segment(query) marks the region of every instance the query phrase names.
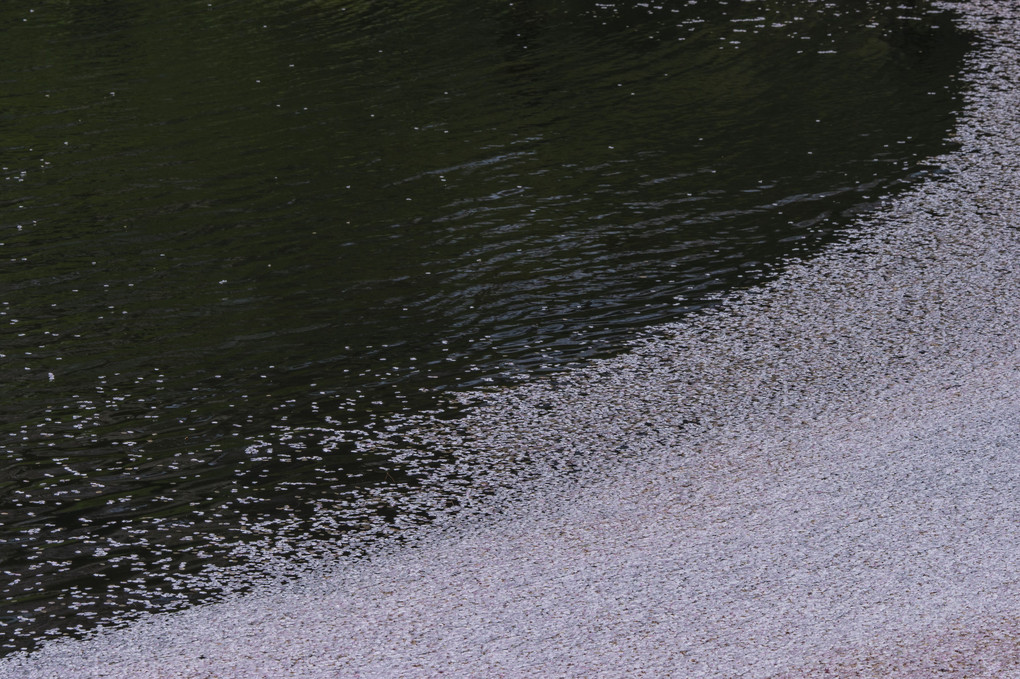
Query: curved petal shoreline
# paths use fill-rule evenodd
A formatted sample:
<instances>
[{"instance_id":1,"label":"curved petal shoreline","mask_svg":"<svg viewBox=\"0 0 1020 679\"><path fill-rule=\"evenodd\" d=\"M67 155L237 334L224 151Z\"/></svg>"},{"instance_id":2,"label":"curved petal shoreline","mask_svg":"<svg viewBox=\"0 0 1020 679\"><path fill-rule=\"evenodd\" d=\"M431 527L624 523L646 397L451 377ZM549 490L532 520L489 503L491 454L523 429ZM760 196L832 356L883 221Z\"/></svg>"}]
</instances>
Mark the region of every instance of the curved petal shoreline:
<instances>
[{"instance_id":1,"label":"curved petal shoreline","mask_svg":"<svg viewBox=\"0 0 1020 679\"><path fill-rule=\"evenodd\" d=\"M1020 2L978 0L952 5L986 41L967 69L972 88L958 132L961 150L935 160L939 174L863 220L855 237L691 323L660 328L622 357L593 363L566 376L496 393L457 427L457 440L471 440L473 463L498 470L503 459L526 456L531 471L517 484L489 493L468 510L424 530L412 544L382 546L368 559L350 560L251 595L172 614L156 615L83 641L53 641L36 653L0 659L0 677L606 677L704 677L915 676L1020 677L1020 230ZM453 433L436 432L435 445L456 445Z\"/></svg>"}]
</instances>

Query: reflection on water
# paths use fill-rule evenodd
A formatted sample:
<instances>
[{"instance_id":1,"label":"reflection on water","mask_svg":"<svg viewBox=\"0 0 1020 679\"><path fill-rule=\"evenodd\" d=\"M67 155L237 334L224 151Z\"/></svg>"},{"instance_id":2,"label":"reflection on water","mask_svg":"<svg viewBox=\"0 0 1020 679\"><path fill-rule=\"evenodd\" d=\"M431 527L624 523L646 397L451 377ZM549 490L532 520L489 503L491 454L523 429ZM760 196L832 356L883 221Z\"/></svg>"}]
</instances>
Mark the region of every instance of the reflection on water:
<instances>
[{"instance_id":1,"label":"reflection on water","mask_svg":"<svg viewBox=\"0 0 1020 679\"><path fill-rule=\"evenodd\" d=\"M402 519L366 500L375 489L415 483L411 471L390 460L385 447L357 446L394 415L441 407L440 393L552 370L618 349L633 330L669 320L766 275L783 258L815 250L854 214L924 171L920 160L942 149L958 94L953 78L968 44L949 22L922 3L717 2L615 3L289 1L44 3L12 0L0 6L5 33L0 114L3 147L0 231L0 375L6 388L0 403L0 588L5 649L22 646L43 632L91 624L115 611L165 607L217 591L215 578L183 588L179 577L245 558L238 545L274 536L280 553L301 549L290 536L331 538Z\"/></svg>"}]
</instances>

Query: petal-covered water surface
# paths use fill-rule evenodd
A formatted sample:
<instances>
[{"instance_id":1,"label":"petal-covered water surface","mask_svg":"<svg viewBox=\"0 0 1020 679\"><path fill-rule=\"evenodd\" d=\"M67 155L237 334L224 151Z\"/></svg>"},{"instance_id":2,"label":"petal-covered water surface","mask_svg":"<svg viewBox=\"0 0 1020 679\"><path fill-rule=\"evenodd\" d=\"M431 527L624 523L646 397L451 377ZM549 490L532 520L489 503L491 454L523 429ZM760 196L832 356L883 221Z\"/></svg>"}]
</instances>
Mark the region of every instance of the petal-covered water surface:
<instances>
[{"instance_id":1,"label":"petal-covered water surface","mask_svg":"<svg viewBox=\"0 0 1020 679\"><path fill-rule=\"evenodd\" d=\"M837 235L850 218L930 169L923 160L945 148L960 93L955 77L970 39L925 3L687 0L662 3L328 0L10 2L1 5L0 219L0 630L4 649L24 647L44 633L86 627L117 613L174 606L217 593L215 572L245 559L244 544L300 553L300 543L398 526L414 509L372 500L378 490L412 487L416 476L383 446L359 445L397 416L431 410L453 418L441 395L554 370L616 351L639 329L672 320L765 277L787 257L806 256Z\"/></svg>"}]
</instances>

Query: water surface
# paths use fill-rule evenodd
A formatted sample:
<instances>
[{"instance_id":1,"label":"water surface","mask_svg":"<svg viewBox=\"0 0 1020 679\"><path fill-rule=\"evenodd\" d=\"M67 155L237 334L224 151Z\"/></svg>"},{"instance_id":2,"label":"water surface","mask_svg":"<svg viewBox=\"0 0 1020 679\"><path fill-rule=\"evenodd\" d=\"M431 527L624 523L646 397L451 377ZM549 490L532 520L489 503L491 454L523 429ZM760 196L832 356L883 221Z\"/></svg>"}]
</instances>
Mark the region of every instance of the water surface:
<instances>
[{"instance_id":1,"label":"water surface","mask_svg":"<svg viewBox=\"0 0 1020 679\"><path fill-rule=\"evenodd\" d=\"M0 628L5 649L27 646L42 633L90 625L119 611L167 607L216 593L216 580L184 589L179 578L237 560L236 545L278 535L281 554L297 549L290 536L331 537L362 530L382 512L364 499L379 486L415 483L384 449L322 444L319 434L342 429L369 438L395 416L446 407L443 394L562 369L573 362L610 354L641 328L677 318L769 275L785 257L810 255L869 205L930 171L923 159L945 149L959 95L956 78L968 39L924 3L721 2L613 3L288 1L200 2L126 0L65 3L12 0L1 5L0 169L0 541Z\"/></svg>"}]
</instances>

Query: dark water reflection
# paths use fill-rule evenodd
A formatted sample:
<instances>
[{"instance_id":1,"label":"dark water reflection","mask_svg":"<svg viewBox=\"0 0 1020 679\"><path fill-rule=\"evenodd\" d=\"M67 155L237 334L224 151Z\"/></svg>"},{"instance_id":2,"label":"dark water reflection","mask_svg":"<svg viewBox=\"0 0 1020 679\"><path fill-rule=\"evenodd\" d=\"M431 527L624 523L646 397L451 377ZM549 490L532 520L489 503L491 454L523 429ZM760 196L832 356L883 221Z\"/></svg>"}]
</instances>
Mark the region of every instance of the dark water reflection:
<instances>
[{"instance_id":1,"label":"dark water reflection","mask_svg":"<svg viewBox=\"0 0 1020 679\"><path fill-rule=\"evenodd\" d=\"M4 35L0 122L3 149L0 227L0 498L0 590L5 648L23 646L45 630L90 624L116 610L166 606L216 590L175 591L172 576L229 561L226 547L274 525L312 534L316 507L373 484L413 482L379 456L346 447L317 448L300 437L304 428L368 430L392 414L436 407L438 393L550 370L616 349L636 329L675 318L730 290L760 280L785 256L810 253L858 212L923 172L922 159L943 149L958 95L954 77L968 44L946 19L919 3L726 2L618 3L286 1L198 2L132 0L62 3L11 0L0 7ZM362 526L364 507L329 525Z\"/></svg>"}]
</instances>

